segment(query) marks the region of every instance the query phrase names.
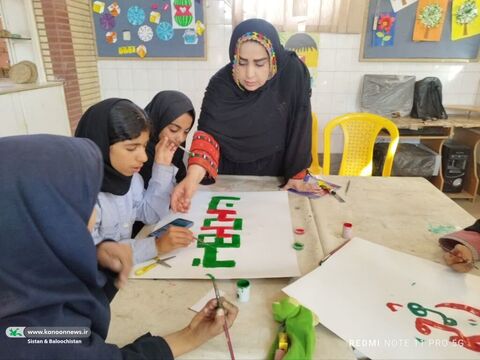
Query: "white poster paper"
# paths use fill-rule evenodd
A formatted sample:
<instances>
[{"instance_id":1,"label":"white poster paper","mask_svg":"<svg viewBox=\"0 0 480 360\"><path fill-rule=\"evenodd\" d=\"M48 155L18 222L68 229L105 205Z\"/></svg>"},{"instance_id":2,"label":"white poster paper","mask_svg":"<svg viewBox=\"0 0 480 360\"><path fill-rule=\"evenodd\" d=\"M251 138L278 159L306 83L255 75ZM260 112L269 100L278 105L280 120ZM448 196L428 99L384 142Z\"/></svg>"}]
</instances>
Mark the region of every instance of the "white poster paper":
<instances>
[{"instance_id":1,"label":"white poster paper","mask_svg":"<svg viewBox=\"0 0 480 360\"><path fill-rule=\"evenodd\" d=\"M394 12L397 12L410 5L411 5L419 0L390 0Z\"/></svg>"},{"instance_id":2,"label":"white poster paper","mask_svg":"<svg viewBox=\"0 0 480 360\"><path fill-rule=\"evenodd\" d=\"M133 273L141 267L148 265L151 261L137 265L131 274L131 278L207 279L206 273L210 273L219 279L288 277L300 275L296 251L291 247L294 242L287 191L271 191L269 192L197 192L192 200L191 209L187 214L172 214L156 225L155 230L177 218L182 218L193 221L192 233L205 243L196 242L187 248L178 249L160 258L176 257L167 261L171 268L160 264L138 277Z\"/></svg>"},{"instance_id":3,"label":"white poster paper","mask_svg":"<svg viewBox=\"0 0 480 360\"><path fill-rule=\"evenodd\" d=\"M474 275L456 273L448 267L378 245L355 237L328 260L315 270L282 290L318 315L321 323L371 359L480 359L480 277Z\"/></svg>"}]
</instances>

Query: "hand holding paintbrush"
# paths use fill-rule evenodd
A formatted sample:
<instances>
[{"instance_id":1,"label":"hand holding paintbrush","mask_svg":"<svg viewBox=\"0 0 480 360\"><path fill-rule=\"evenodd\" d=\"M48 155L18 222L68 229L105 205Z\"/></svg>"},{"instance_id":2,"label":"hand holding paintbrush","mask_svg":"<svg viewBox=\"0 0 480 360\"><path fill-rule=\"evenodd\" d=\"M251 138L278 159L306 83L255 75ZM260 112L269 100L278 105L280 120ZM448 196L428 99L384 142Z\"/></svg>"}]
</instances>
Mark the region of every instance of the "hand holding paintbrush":
<instances>
[{"instance_id":1,"label":"hand holding paintbrush","mask_svg":"<svg viewBox=\"0 0 480 360\"><path fill-rule=\"evenodd\" d=\"M474 265L473 255L470 250L464 245L460 244L456 244L453 249L449 249L442 246L440 247L446 252L444 255L445 263L449 266L454 270L458 272L465 273L469 271L473 268L478 269L478 267Z\"/></svg>"}]
</instances>

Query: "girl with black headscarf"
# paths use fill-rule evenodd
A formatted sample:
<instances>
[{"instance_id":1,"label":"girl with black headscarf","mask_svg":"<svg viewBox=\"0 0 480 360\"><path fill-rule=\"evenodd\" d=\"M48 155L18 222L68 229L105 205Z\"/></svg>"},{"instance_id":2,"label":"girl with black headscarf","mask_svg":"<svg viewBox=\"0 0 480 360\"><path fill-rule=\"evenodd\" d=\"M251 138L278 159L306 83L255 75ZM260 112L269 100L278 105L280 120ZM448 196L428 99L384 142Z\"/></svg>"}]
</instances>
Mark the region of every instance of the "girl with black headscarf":
<instances>
[{"instance_id":1,"label":"girl with black headscarf","mask_svg":"<svg viewBox=\"0 0 480 360\"><path fill-rule=\"evenodd\" d=\"M145 334L134 342L120 349L115 345L105 343L110 320L110 311L107 297L103 291L105 278L97 266L97 258L100 265L109 267L98 255L100 245L95 249L87 224L92 212L100 188L102 176L102 157L96 145L90 140L51 135L30 135L0 138L0 196L4 209L0 221L1 232L0 249L0 359L170 359L196 347L210 338L222 332L225 321L231 326L239 310L224 300L225 316L215 312L216 300L209 302L205 308L195 316L187 328L175 333L162 337ZM29 327L38 327L36 331L51 327L84 327L90 331L87 337L67 339L63 336L59 338L60 343L43 342L47 336L39 338L29 337ZM121 244L109 242L110 248L121 248ZM125 267L127 275L131 268L131 264Z\"/></svg>"},{"instance_id":2,"label":"girl with black headscarf","mask_svg":"<svg viewBox=\"0 0 480 360\"><path fill-rule=\"evenodd\" d=\"M148 159L140 171L140 175L143 177L145 189L147 188L152 174L152 169L155 156L155 148L161 138L166 137L175 143L184 147L186 146L185 140L194 123L195 117L195 112L194 107L190 99L185 95L178 91L162 91L157 93L144 110L150 118L152 128L150 133L150 137L146 149ZM186 177L186 167L183 160L184 154L183 150L177 149L173 155L172 164L177 168L176 181L179 182ZM133 224L132 237L135 237L144 225L140 220Z\"/></svg>"},{"instance_id":3,"label":"girl with black headscarf","mask_svg":"<svg viewBox=\"0 0 480 360\"><path fill-rule=\"evenodd\" d=\"M199 182L207 175L214 179L217 169L220 174L273 176L282 176L286 182L285 189L292 188L301 191L322 191L314 185L302 182L311 161L311 131L310 78L308 70L294 52L286 51L280 43L278 33L270 23L260 19L250 19L239 24L234 30L231 38L229 52L231 62L221 69L212 77L206 91L198 124L199 134L194 134L191 151L196 155L189 159L189 167L187 177L176 187L172 196L172 208L177 211L187 211L191 197Z\"/></svg>"},{"instance_id":4,"label":"girl with black headscarf","mask_svg":"<svg viewBox=\"0 0 480 360\"><path fill-rule=\"evenodd\" d=\"M150 237L136 240L131 237L133 223L137 220L147 224L154 224L169 213L170 195L174 185L176 169L171 164L177 146L167 138L163 138L156 144L154 162L149 186L145 190L142 177L138 173L147 159L145 148L149 139L149 121L144 111L128 100L114 98L105 100L89 108L82 117L76 130L75 136L92 139L101 150L104 164L104 175L101 190L96 203L97 220L92 235L96 244L108 239L128 244L132 247L134 264L149 260L161 253L165 253L177 248L189 245L193 240L193 234L186 228L172 226L164 233L158 237Z\"/></svg>"},{"instance_id":5,"label":"girl with black headscarf","mask_svg":"<svg viewBox=\"0 0 480 360\"><path fill-rule=\"evenodd\" d=\"M195 112L194 107L190 99L184 94L178 91L161 91L155 95L148 105L144 109L150 119L152 126L149 141L146 148L148 159L140 172L147 187L151 176L155 153L155 147L162 137L167 137L175 143L184 147L186 138L194 123L195 117ZM178 183L186 176L186 168L183 161L184 151L177 148L173 157L172 164L178 169L176 177Z\"/></svg>"}]
</instances>

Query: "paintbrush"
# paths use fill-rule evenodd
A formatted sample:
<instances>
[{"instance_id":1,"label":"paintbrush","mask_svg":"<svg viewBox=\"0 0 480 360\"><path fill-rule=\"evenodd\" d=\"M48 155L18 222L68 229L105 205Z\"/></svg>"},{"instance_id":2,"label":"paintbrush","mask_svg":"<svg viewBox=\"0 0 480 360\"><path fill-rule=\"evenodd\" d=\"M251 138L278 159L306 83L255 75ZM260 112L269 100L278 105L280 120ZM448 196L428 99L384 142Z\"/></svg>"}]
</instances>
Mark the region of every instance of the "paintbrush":
<instances>
[{"instance_id":1,"label":"paintbrush","mask_svg":"<svg viewBox=\"0 0 480 360\"><path fill-rule=\"evenodd\" d=\"M349 239L326 255L319 263L319 266L323 264L326 261L336 252L339 250L348 243L351 239Z\"/></svg>"},{"instance_id":2,"label":"paintbrush","mask_svg":"<svg viewBox=\"0 0 480 360\"><path fill-rule=\"evenodd\" d=\"M213 246L213 245L205 243L203 240L201 240L194 236L193 239L197 241L198 243L202 244L207 247L216 249L217 248Z\"/></svg>"},{"instance_id":3,"label":"paintbrush","mask_svg":"<svg viewBox=\"0 0 480 360\"><path fill-rule=\"evenodd\" d=\"M447 252L458 259L463 260L463 261L459 263L470 264L472 264L473 267L478 270L479 269L476 265L475 266L473 261L471 262L467 261L461 257L457 255L451 250L448 249L441 245L440 246L442 249L443 250Z\"/></svg>"},{"instance_id":4,"label":"paintbrush","mask_svg":"<svg viewBox=\"0 0 480 360\"><path fill-rule=\"evenodd\" d=\"M194 153L188 150L184 147L180 145L176 145L177 147L181 149L185 152L191 157L194 157L195 155Z\"/></svg>"},{"instance_id":5,"label":"paintbrush","mask_svg":"<svg viewBox=\"0 0 480 360\"><path fill-rule=\"evenodd\" d=\"M346 196L348 192L350 185L350 180L348 180L344 194L344 196Z\"/></svg>"},{"instance_id":6,"label":"paintbrush","mask_svg":"<svg viewBox=\"0 0 480 360\"><path fill-rule=\"evenodd\" d=\"M231 360L235 360L234 352L233 351L233 347L230 336L227 323L226 316L224 316L225 321L223 325L224 332L227 340L227 343L230 354ZM224 308L220 300L220 294L216 285L215 278L214 276L210 274L206 274L212 281L217 302L219 308L224 309Z\"/></svg>"}]
</instances>

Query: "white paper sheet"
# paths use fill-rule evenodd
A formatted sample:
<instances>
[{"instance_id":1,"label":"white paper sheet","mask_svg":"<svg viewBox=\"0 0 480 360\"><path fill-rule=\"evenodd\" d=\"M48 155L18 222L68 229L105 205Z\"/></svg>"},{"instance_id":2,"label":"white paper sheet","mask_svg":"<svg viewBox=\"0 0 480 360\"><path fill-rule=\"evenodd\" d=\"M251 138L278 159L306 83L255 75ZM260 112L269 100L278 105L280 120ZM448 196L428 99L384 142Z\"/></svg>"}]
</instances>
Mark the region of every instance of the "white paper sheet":
<instances>
[{"instance_id":1,"label":"white paper sheet","mask_svg":"<svg viewBox=\"0 0 480 360\"><path fill-rule=\"evenodd\" d=\"M318 315L321 323L367 356L374 359L480 359L480 277L473 275L456 273L448 267L378 245L355 237L321 266L282 290ZM470 350L448 340L456 332L463 334L465 343L471 340L471 345L479 350ZM473 310L468 311L443 306L442 303L455 303L469 306L477 309L478 313ZM438 312L426 311L426 316L416 304ZM438 329L431 322L438 323L444 329ZM479 337L475 340L467 338L475 335ZM439 313L443 314L448 318L444 320ZM417 330L417 322L419 327L425 334Z\"/></svg>"},{"instance_id":2,"label":"white paper sheet","mask_svg":"<svg viewBox=\"0 0 480 360\"><path fill-rule=\"evenodd\" d=\"M228 219L242 219L241 229L231 230L225 230L226 233L240 235L240 247L216 247L218 252L216 257L217 261L234 261L235 265L231 267L219 266L211 267L204 257L206 250L199 248L200 244L196 242L189 247L176 250L164 256L177 255L174 259L168 260L168 264L173 267L158 266L138 277L133 274L135 270L151 262L147 262L136 266L129 277L146 279L155 278L192 278L207 279L205 273L211 273L218 279L288 277L300 275L296 251L291 247L294 241L287 192L283 191L264 192L198 192L192 200L191 210L186 214L173 214L161 221L155 228L159 227L179 217L194 221L194 226L190 228L197 237L203 234L214 234L216 230L201 230L206 218L218 218L218 214L207 214L208 207L213 197L224 196L238 198L238 200L221 200L216 207L220 210L234 211L236 213L227 215ZM212 221L210 225L232 226L233 221ZM232 238L225 238L224 243L232 244ZM211 243L214 238L204 238L205 243ZM193 267L194 258L202 264ZM213 244L211 250L215 251Z\"/></svg>"},{"instance_id":3,"label":"white paper sheet","mask_svg":"<svg viewBox=\"0 0 480 360\"><path fill-rule=\"evenodd\" d=\"M408 6L409 6L418 1L419 0L390 0L392 7L394 12L397 12Z\"/></svg>"}]
</instances>

